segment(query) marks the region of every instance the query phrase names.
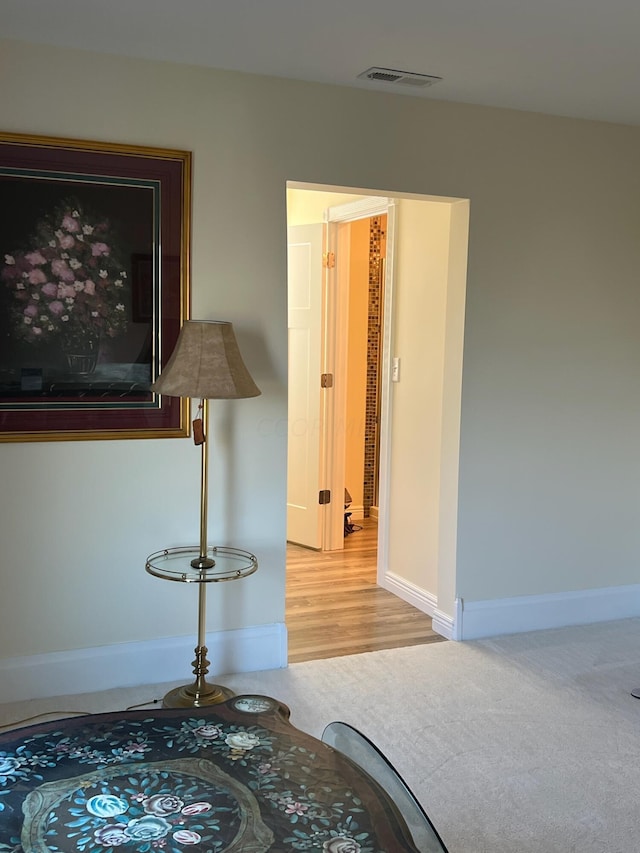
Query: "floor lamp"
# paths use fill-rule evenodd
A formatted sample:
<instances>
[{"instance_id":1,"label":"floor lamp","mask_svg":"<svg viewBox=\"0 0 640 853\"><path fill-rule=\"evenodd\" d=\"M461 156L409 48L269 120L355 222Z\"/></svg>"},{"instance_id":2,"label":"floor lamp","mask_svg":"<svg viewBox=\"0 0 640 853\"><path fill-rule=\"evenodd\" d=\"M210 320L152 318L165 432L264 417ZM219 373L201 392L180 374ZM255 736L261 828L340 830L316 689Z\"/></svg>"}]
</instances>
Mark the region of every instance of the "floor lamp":
<instances>
[{"instance_id":1,"label":"floor lamp","mask_svg":"<svg viewBox=\"0 0 640 853\"><path fill-rule=\"evenodd\" d=\"M261 394L243 362L231 323L222 321L187 321L183 325L173 354L152 389L162 395L200 400L201 416L193 422L194 442L201 447L200 532L199 548L175 548L157 552L147 558L146 570L163 579L198 583L198 642L193 663L195 682L171 691L164 697L164 707L197 707L220 703L234 694L229 689L206 681L209 663L206 657L206 583L233 580L243 577L257 570L257 560L252 554L238 549L209 547L207 539L209 400L250 398Z\"/></svg>"}]
</instances>

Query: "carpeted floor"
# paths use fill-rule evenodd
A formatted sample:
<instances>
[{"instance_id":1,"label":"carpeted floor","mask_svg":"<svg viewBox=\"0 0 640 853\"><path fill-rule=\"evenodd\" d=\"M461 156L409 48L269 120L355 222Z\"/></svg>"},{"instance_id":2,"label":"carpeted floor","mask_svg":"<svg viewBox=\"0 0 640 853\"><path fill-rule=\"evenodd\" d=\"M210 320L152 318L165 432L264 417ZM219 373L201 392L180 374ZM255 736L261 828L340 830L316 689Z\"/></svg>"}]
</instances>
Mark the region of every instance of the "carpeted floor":
<instances>
[{"instance_id":1,"label":"carpeted floor","mask_svg":"<svg viewBox=\"0 0 640 853\"><path fill-rule=\"evenodd\" d=\"M319 737L327 723L340 718L362 730L388 755L420 799L452 853L634 853L640 849L638 807L640 791L640 701L630 696L630 690L640 686L640 618L463 643L440 643L291 665L288 669L230 676L218 679L237 692L259 692L279 698L292 708L292 724ZM0 726L43 712L84 710L90 712L114 710L160 698L171 685L154 686L0 706Z\"/></svg>"}]
</instances>

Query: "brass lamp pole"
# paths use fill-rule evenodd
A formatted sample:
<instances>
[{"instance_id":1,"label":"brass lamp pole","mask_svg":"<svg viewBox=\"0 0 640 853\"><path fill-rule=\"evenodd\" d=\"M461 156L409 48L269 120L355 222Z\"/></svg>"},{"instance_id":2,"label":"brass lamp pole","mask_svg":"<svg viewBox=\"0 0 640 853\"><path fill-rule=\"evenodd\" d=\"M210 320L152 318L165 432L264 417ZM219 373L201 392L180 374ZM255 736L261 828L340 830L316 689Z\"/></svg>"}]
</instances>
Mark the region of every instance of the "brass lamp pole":
<instances>
[{"instance_id":1,"label":"brass lamp pole","mask_svg":"<svg viewBox=\"0 0 640 853\"><path fill-rule=\"evenodd\" d=\"M260 392L243 363L231 323L220 321L187 321L183 326L174 351L165 369L153 386L153 390L165 395L201 399L202 418L194 421L194 442L201 447L200 531L199 550L187 548L166 549L147 558L146 570L164 579L198 583L198 633L193 666L195 682L172 690L164 696L163 707L198 707L220 703L234 695L228 688L207 682L206 677L209 667L206 642L206 585L210 582L233 580L250 574L258 568L254 555L232 548L212 548L208 546L207 530L208 510L208 463L209 399L234 399L258 396Z\"/></svg>"},{"instance_id":2,"label":"brass lamp pole","mask_svg":"<svg viewBox=\"0 0 640 853\"><path fill-rule=\"evenodd\" d=\"M202 410L203 432L201 444L201 490L200 513L200 551L199 558L192 561L192 567L197 568L211 568L216 562L212 559L207 557L207 529L208 507L208 442L207 438L209 426L209 403L207 399L202 399L200 404Z\"/></svg>"}]
</instances>

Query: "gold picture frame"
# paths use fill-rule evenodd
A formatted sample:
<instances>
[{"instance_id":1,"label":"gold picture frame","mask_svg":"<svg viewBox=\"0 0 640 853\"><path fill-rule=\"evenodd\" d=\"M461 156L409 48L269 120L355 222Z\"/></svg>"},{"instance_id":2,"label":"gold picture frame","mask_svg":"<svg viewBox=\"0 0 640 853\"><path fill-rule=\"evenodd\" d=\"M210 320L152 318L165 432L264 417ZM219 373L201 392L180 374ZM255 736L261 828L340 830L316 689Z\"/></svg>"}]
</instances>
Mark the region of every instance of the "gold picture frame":
<instances>
[{"instance_id":1,"label":"gold picture frame","mask_svg":"<svg viewBox=\"0 0 640 853\"><path fill-rule=\"evenodd\" d=\"M133 438L182 437L189 434L189 414L185 400L157 395L150 388L173 352L182 323L189 317L191 153L187 151L0 132L0 191L4 202L0 210L0 442Z\"/></svg>"}]
</instances>

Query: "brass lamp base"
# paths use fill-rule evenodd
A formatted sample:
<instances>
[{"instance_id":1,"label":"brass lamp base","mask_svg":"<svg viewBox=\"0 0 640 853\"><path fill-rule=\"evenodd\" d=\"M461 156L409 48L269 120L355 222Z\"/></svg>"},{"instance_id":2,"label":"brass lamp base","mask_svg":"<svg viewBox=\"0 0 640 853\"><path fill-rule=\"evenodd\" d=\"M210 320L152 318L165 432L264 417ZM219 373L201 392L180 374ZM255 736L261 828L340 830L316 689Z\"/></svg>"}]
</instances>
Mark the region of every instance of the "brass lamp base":
<instances>
[{"instance_id":1,"label":"brass lamp base","mask_svg":"<svg viewBox=\"0 0 640 853\"><path fill-rule=\"evenodd\" d=\"M204 691L197 689L195 684L187 685L173 689L166 694L163 699L163 708L170 708L206 707L224 702L236 695L233 691L220 685L206 683Z\"/></svg>"},{"instance_id":2,"label":"brass lamp base","mask_svg":"<svg viewBox=\"0 0 640 853\"><path fill-rule=\"evenodd\" d=\"M233 691L228 688L215 684L211 684L206 681L206 676L209 666L209 662L206 656L208 650L206 646L200 645L195 648L195 658L193 662L193 671L196 678L192 684L181 686L170 691L163 697L163 708L179 708L204 707L221 703L236 695Z\"/></svg>"}]
</instances>

